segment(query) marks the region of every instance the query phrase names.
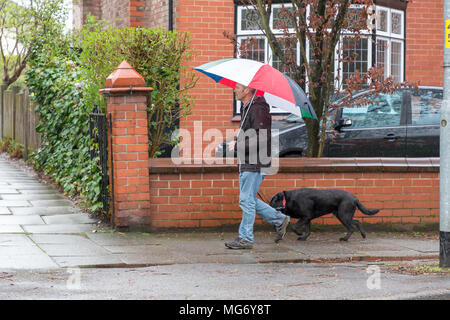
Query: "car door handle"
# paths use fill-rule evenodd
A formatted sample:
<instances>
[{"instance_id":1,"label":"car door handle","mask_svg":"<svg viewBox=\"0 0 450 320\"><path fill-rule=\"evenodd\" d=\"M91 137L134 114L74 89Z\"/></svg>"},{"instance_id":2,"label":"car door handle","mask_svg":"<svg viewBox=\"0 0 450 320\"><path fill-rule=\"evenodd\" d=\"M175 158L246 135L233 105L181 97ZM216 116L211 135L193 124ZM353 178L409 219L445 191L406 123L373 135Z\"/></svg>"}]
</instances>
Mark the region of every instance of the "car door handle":
<instances>
[{"instance_id":1,"label":"car door handle","mask_svg":"<svg viewBox=\"0 0 450 320\"><path fill-rule=\"evenodd\" d=\"M401 137L399 136L394 135L396 134L390 133L392 134L387 134L384 138L384 139L389 140L395 140Z\"/></svg>"}]
</instances>

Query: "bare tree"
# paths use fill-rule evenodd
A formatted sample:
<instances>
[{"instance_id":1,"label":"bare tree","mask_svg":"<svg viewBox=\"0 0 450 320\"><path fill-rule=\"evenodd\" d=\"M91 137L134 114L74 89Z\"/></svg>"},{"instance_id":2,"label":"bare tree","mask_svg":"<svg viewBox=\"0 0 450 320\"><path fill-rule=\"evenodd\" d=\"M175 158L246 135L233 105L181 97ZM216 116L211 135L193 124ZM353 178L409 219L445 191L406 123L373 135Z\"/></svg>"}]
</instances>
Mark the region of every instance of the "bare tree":
<instances>
[{"instance_id":1,"label":"bare tree","mask_svg":"<svg viewBox=\"0 0 450 320\"><path fill-rule=\"evenodd\" d=\"M47 35L56 28L60 28L64 18L63 13L63 0L24 0L20 1L4 0L0 0L0 50L2 70L2 84L8 87L19 78L26 66L27 59L30 54L33 41L38 37Z\"/></svg>"}]
</instances>

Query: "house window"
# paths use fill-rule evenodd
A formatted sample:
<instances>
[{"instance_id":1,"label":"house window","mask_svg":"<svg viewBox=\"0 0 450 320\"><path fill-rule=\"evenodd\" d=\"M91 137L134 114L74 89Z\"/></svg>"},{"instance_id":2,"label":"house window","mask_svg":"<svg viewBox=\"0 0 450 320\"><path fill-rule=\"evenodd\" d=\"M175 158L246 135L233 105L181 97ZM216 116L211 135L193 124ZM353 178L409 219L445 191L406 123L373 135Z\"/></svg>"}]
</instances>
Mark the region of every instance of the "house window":
<instances>
[{"instance_id":1,"label":"house window","mask_svg":"<svg viewBox=\"0 0 450 320\"><path fill-rule=\"evenodd\" d=\"M349 39L350 31L342 30L342 35L338 44L339 52L334 61L334 75L339 75L334 84L336 88L345 88L345 82L357 69L362 74L366 73L370 67L377 65L383 68L385 77L392 76L395 82L403 82L404 64L404 11L380 6L376 6L375 28L373 34L367 33L363 34L359 40ZM237 6L237 37L238 47L237 56L255 60L269 64L280 70L281 64L280 59L274 55L263 33L261 21L255 8L243 6ZM270 20L270 27L275 36L283 37L284 27L288 27L289 32L294 33L294 29L289 20L283 16L283 7L288 9L293 7L289 4L273 4ZM300 65L300 50L299 43L292 44L298 65ZM352 5L349 11L350 16L361 8L357 5ZM307 41L306 45L307 59L311 57L310 45ZM354 61L350 62L340 59L351 56ZM237 102L235 112L239 113L241 103ZM282 113L280 109L272 108L271 112Z\"/></svg>"},{"instance_id":2,"label":"house window","mask_svg":"<svg viewBox=\"0 0 450 320\"><path fill-rule=\"evenodd\" d=\"M354 40L351 38L344 36L341 40L342 48L341 53L343 57L351 57L351 61L344 60L341 64L340 82L341 82L343 87L347 79L358 70L362 74L366 73L368 70L370 62L369 56L370 52L369 48L371 44L370 40L366 37L358 40Z\"/></svg>"},{"instance_id":3,"label":"house window","mask_svg":"<svg viewBox=\"0 0 450 320\"><path fill-rule=\"evenodd\" d=\"M378 6L376 8L376 59L375 64L384 69L384 77L392 76L395 82L402 82L404 79L403 75L404 71L404 44L405 40L404 35L404 11Z\"/></svg>"},{"instance_id":4,"label":"house window","mask_svg":"<svg viewBox=\"0 0 450 320\"><path fill-rule=\"evenodd\" d=\"M266 56L267 52L266 47L266 41L265 37L257 36L258 37L244 38L240 39L239 44L239 48L243 50L240 54L240 57L257 61L265 63L267 59Z\"/></svg>"},{"instance_id":5,"label":"house window","mask_svg":"<svg viewBox=\"0 0 450 320\"><path fill-rule=\"evenodd\" d=\"M243 58L252 59L263 63L267 63L278 69L282 66L279 57L275 56L272 51L262 30L262 23L255 8L243 6L237 6L237 56ZM272 14L270 18L270 25L271 29L275 35L281 37L284 32L284 26L288 26L289 30L294 34L294 30L289 21L284 17L281 3L272 5ZM293 47L293 50L297 64L300 64L299 47L298 43L288 44ZM271 106L271 113L284 113L286 112ZM239 101L236 101L235 113L239 114L241 105ZM283 8L290 9L292 5L285 4Z\"/></svg>"}]
</instances>

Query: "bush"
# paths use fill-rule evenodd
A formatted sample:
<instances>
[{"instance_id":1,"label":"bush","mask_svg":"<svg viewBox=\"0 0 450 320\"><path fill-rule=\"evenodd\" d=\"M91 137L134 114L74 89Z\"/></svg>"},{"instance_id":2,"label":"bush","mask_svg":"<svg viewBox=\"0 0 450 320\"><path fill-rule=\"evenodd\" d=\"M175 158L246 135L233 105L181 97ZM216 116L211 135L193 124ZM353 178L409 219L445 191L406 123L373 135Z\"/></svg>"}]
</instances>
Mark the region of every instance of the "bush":
<instances>
[{"instance_id":1,"label":"bush","mask_svg":"<svg viewBox=\"0 0 450 320\"><path fill-rule=\"evenodd\" d=\"M146 79L146 85L154 88L148 107L150 123L149 136L151 152L150 156L158 156L161 143L170 144L171 131L167 128L176 129L172 126L179 118L189 114L192 99L187 90L195 85L196 79L193 74L187 74L182 62L193 56L189 48L189 37L180 33L157 30L136 28L104 28L104 23L93 21L91 17L91 23L84 28L78 38L56 34L36 39L28 61L29 69L26 73L26 82L40 120L37 130L41 135L42 146L32 155L35 168L42 171L63 187L65 192L71 195L79 195L91 211L101 210L100 192L101 172L96 164L98 159L90 159L90 150L96 147L90 140L89 115L97 104L105 111L105 101L98 91L104 87L106 77L125 59ZM180 84L180 77L184 77L183 85Z\"/></svg>"},{"instance_id":2,"label":"bush","mask_svg":"<svg viewBox=\"0 0 450 320\"><path fill-rule=\"evenodd\" d=\"M23 158L24 150L24 145L19 143L15 141L10 138L4 138L4 139L0 141L0 152L4 152L9 154L12 158L19 158L17 159Z\"/></svg>"}]
</instances>

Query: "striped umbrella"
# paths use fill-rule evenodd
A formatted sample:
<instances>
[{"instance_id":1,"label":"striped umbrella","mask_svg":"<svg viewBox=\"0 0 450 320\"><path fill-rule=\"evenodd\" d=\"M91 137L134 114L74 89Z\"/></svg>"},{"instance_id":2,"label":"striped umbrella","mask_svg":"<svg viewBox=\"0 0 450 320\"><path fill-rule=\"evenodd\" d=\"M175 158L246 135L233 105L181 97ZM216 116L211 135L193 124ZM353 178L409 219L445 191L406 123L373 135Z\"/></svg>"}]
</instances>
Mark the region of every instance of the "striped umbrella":
<instances>
[{"instance_id":1,"label":"striped umbrella","mask_svg":"<svg viewBox=\"0 0 450 320\"><path fill-rule=\"evenodd\" d=\"M269 105L276 107L297 115L303 118L307 117L317 119L316 115L309 100L299 85L286 75L269 65L254 60L235 58L225 59L210 62L202 65L194 69L205 74L217 82L225 85L234 89L237 82L251 88L257 89L256 95L263 96Z\"/></svg>"}]
</instances>

